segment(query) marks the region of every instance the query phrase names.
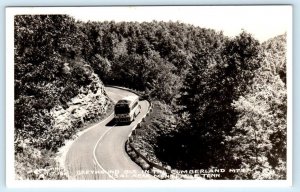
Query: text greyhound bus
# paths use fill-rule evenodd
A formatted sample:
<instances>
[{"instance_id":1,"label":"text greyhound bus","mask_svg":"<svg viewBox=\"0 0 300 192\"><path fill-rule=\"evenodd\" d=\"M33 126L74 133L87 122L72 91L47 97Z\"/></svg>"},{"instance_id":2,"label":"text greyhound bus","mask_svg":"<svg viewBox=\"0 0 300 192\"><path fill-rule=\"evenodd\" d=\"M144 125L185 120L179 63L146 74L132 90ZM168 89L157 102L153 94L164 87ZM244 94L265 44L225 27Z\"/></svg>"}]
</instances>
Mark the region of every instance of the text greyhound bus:
<instances>
[{"instance_id":1,"label":"text greyhound bus","mask_svg":"<svg viewBox=\"0 0 300 192\"><path fill-rule=\"evenodd\" d=\"M135 117L140 113L141 107L139 104L139 97L137 96L127 96L120 100L116 103L114 111L115 113L115 120L118 122L130 122L134 121Z\"/></svg>"}]
</instances>

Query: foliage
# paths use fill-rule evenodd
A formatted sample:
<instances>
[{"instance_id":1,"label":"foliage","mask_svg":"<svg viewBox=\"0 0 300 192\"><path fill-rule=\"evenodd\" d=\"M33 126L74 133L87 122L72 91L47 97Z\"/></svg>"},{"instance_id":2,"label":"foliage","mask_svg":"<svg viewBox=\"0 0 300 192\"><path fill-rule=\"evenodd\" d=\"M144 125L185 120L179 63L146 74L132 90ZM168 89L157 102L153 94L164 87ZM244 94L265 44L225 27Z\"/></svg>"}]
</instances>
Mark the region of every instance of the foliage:
<instances>
[{"instance_id":1,"label":"foliage","mask_svg":"<svg viewBox=\"0 0 300 192\"><path fill-rule=\"evenodd\" d=\"M45 166L36 162L40 159L44 159L46 163L53 160L53 156L48 158L31 156L27 151L37 151L48 150L49 154L54 155L58 148L62 146L65 140L71 138L79 127L80 123L73 122L74 124L67 130L56 129L54 126L56 120L50 112L55 106L61 106L65 109L69 107L70 100L80 94L81 87L88 87L92 92L96 92L102 89L100 79L95 79L93 70L85 60L85 54L88 50L86 40L86 36L80 29L80 23L76 23L74 19L65 15L17 15L15 18L15 43L15 61L14 65L15 71L15 101L14 105L15 117L15 145L16 167L20 167L25 166L26 171L43 168ZM54 171L48 174L54 174L52 178L46 177L46 179L60 179L66 177ZM24 171L16 170L18 174L22 174L24 178L34 179L26 176ZM26 140L26 148L23 147ZM103 103L104 106L109 103Z\"/></svg>"},{"instance_id":2,"label":"foliage","mask_svg":"<svg viewBox=\"0 0 300 192\"><path fill-rule=\"evenodd\" d=\"M236 113L231 105L232 101L247 90L249 82L254 75L254 71L259 67L259 43L248 34L243 31L240 35L233 39L226 39L223 44L219 41L218 49L206 50L197 57L197 62L193 63L185 77L178 104L182 106L180 112L187 115L188 119L179 126L179 132L174 134L170 139L173 141L166 141L164 136L161 141L165 146L169 142L177 143L178 148L172 150L184 152L179 157L167 158L177 167L183 166L177 163L181 161L187 165L183 168L200 168L217 167L220 165L227 167L235 166L235 162L231 157L229 148L224 144L225 140L225 136L229 134L237 119ZM207 158L200 160L204 155Z\"/></svg>"},{"instance_id":3,"label":"foliage","mask_svg":"<svg viewBox=\"0 0 300 192\"><path fill-rule=\"evenodd\" d=\"M285 82L285 68L284 47L281 41L282 37L273 39L260 45L252 36L244 31L239 35L231 39L226 37L220 32L175 22L158 22L154 21L149 23L125 22L118 23L112 22L87 22L84 32L89 38L92 45L91 58L100 58L98 65L91 65L100 77L108 84L118 85L136 89L145 93L151 99L166 103L170 108L170 113L177 116L176 127L169 134L163 131L151 136L146 134L140 136L149 143L151 149L160 160L178 169L201 168L217 167L221 165L227 168L240 168L244 161L241 160L242 152L235 152L231 145L233 141L228 138L239 135L237 127L242 117L243 110L238 108L238 100L254 92L253 86L260 81L257 75L262 73L268 65L270 70L279 75L283 82ZM275 132L271 143L275 143L284 138L283 133ZM233 174L226 174L223 178L234 178ZM282 156L282 163L281 170L283 170L285 160ZM168 130L168 126L164 125L160 130ZM257 178L264 176L256 171ZM100 70L100 64L107 63ZM265 62L267 56L270 62ZM269 65L275 62L279 62L275 65ZM243 176L235 174L236 178ZM278 112L277 107L273 110ZM262 87L263 90L269 87ZM266 78L270 74L265 74ZM277 97L282 99L282 95ZM249 178L253 177L254 173Z\"/></svg>"},{"instance_id":4,"label":"foliage","mask_svg":"<svg viewBox=\"0 0 300 192\"><path fill-rule=\"evenodd\" d=\"M287 95L285 82L287 78L282 74L285 74L285 60L285 51L284 47L286 46L285 36L280 36L265 43L264 48L265 57L261 68L257 71L250 90L245 96L241 96L231 104L239 114L239 119L229 135L227 137L235 159L241 162L241 168L251 171L244 173L240 173L236 178L257 179L286 179L286 167L287 115Z\"/></svg>"},{"instance_id":5,"label":"foliage","mask_svg":"<svg viewBox=\"0 0 300 192\"><path fill-rule=\"evenodd\" d=\"M86 36L91 47L86 57L94 70L105 83L133 88L145 92L155 99L161 100L170 104L175 102L174 98L178 96L183 79L191 63L197 62L197 55L204 54L207 52L213 53L213 51L218 50L224 39L223 35L214 31L180 23L167 22L158 22L154 21L149 23L125 22L116 23L114 22L89 22L85 24L81 24L80 28Z\"/></svg>"},{"instance_id":6,"label":"foliage","mask_svg":"<svg viewBox=\"0 0 300 192\"><path fill-rule=\"evenodd\" d=\"M58 164L54 161L53 157L54 155L52 151L44 150L39 150L31 146L28 140L27 139L23 140L19 140L16 142L18 149L22 149L22 152L16 153L15 157L15 161L16 179L42 180L53 179L59 180L63 179L67 179L65 171L60 168Z\"/></svg>"},{"instance_id":7,"label":"foliage","mask_svg":"<svg viewBox=\"0 0 300 192\"><path fill-rule=\"evenodd\" d=\"M141 151L150 161L158 163L160 160L156 155L156 151L160 146L157 139L162 135L168 135L176 129L176 125L178 117L171 112L171 107L166 104L162 102L156 100L152 102L152 109L149 115L145 117L145 120L140 123L137 129L135 129L134 139L132 144L143 151Z\"/></svg>"}]
</instances>

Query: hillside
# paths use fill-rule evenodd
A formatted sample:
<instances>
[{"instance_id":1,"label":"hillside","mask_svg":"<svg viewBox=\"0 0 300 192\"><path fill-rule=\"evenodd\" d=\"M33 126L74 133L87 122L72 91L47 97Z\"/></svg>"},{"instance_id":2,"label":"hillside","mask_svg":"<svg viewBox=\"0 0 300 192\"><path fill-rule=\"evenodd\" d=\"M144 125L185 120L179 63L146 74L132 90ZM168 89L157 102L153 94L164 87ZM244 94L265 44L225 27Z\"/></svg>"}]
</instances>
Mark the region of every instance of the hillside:
<instances>
[{"instance_id":1,"label":"hillside","mask_svg":"<svg viewBox=\"0 0 300 192\"><path fill-rule=\"evenodd\" d=\"M203 120L205 124L201 125L197 119L192 123L186 114L179 119L177 117L176 129L174 129L174 122L170 122L170 118L174 118L174 114L170 114L168 110L164 113L160 112L162 108L157 106L157 101L154 102L154 111L151 115L151 122L147 121L137 133L136 140L132 142L151 160L171 167L176 170L192 170L203 169L207 170L222 169L227 170L220 177L215 179L286 179L286 160L287 124L286 120L287 108L286 73L286 35L281 35L264 42L260 47L260 67L256 69L252 81L245 87L246 91L242 94L231 101L226 109L226 105L221 105L223 112L216 114L218 110L209 111L212 115L220 115L223 123L218 125L222 131L218 142L218 129L211 129L218 121L218 116L212 116L213 120L206 116ZM191 113L195 110L194 117L201 112L190 106ZM229 169L241 170L237 173L228 173ZM231 117L226 119L226 110L229 110ZM195 93L204 91L195 88L193 91ZM232 125L225 130L226 126L226 121ZM203 101L196 100L200 106ZM202 175L192 174L192 176L198 177ZM202 85L201 81L195 85ZM175 116L181 115L179 111ZM222 90L216 90L220 94ZM209 125L210 121L215 124ZM196 101L193 106L197 106ZM201 127L201 131L197 130ZM212 141L208 140L212 137Z\"/></svg>"},{"instance_id":2,"label":"hillside","mask_svg":"<svg viewBox=\"0 0 300 192\"><path fill-rule=\"evenodd\" d=\"M270 39L262 44L263 59L261 67L257 72L255 76L249 92L233 102L233 105L239 114L239 118L235 126L232 131L232 135L228 136L227 140L231 146L236 146L232 152L234 157L241 162L240 168L248 170L251 170L251 174L241 173L236 178L265 179L286 179L287 141L287 98L286 75L286 51L287 49L286 34Z\"/></svg>"},{"instance_id":3,"label":"hillside","mask_svg":"<svg viewBox=\"0 0 300 192\"><path fill-rule=\"evenodd\" d=\"M57 149L62 146L65 140L71 139L78 130L89 122L93 122L105 115L110 105L110 101L105 92L104 85L88 64L81 57L80 52L74 53L79 50L77 37L72 35L77 29L74 20L65 16L48 16L16 16L15 21L15 113L15 171L17 179L61 179L66 178L64 171L60 169L57 163L54 159Z\"/></svg>"}]
</instances>

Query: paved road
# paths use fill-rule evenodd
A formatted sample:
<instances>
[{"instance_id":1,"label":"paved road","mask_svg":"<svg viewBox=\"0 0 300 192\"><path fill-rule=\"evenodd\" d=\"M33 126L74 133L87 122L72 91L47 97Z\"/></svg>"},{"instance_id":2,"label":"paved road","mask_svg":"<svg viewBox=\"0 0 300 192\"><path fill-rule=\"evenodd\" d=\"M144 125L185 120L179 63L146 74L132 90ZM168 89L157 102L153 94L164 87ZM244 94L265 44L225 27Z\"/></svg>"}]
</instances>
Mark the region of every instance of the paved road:
<instances>
[{"instance_id":1,"label":"paved road","mask_svg":"<svg viewBox=\"0 0 300 192\"><path fill-rule=\"evenodd\" d=\"M132 128L146 115L149 105L148 101L140 101L141 109L141 113L137 116L136 120L129 125L116 125L113 121L113 113L106 119L90 128L78 138L74 142L67 153L65 162L65 166L69 173L71 179L156 179L149 174L145 174L139 166L132 161L125 151L125 143ZM133 95L133 93L123 90L115 88L107 87L106 91L109 97L115 102L126 96Z\"/></svg>"}]
</instances>

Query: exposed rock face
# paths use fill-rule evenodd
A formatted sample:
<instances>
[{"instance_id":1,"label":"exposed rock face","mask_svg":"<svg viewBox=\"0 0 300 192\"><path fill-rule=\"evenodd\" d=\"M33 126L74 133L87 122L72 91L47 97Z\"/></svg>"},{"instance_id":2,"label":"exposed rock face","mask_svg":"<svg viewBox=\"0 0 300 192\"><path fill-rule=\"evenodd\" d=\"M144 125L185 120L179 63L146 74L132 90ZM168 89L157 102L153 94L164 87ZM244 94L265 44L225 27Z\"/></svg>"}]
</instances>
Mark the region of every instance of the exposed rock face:
<instances>
[{"instance_id":1,"label":"exposed rock face","mask_svg":"<svg viewBox=\"0 0 300 192\"><path fill-rule=\"evenodd\" d=\"M77 124L82 124L87 121L94 119L101 115L105 113L107 109L110 102L106 94L105 89L103 84L97 76L93 73L93 82L89 85L85 87L80 87L80 93L70 101L67 103L68 107L64 108L61 106L57 106L53 108L50 112L54 119L54 127L52 128L59 129L68 129L73 127Z\"/></svg>"},{"instance_id":2,"label":"exposed rock face","mask_svg":"<svg viewBox=\"0 0 300 192\"><path fill-rule=\"evenodd\" d=\"M28 179L40 180L49 179L57 179L55 180L67 179L67 176L63 167L58 166L60 156L58 158L55 150L63 146L65 141L72 138L77 132L76 129L81 127L85 123L92 120L96 121L105 115L109 106L110 106L111 101L106 94L104 85L92 71L90 76L92 80L89 85L79 88L79 94L64 105L57 105L50 110L51 122L50 129L47 130L45 134L42 134L38 137L30 137L26 139L19 139L14 142L19 152L15 156L15 178L19 180ZM48 149L42 151L41 149Z\"/></svg>"}]
</instances>

